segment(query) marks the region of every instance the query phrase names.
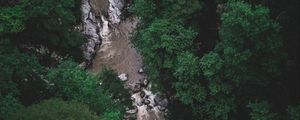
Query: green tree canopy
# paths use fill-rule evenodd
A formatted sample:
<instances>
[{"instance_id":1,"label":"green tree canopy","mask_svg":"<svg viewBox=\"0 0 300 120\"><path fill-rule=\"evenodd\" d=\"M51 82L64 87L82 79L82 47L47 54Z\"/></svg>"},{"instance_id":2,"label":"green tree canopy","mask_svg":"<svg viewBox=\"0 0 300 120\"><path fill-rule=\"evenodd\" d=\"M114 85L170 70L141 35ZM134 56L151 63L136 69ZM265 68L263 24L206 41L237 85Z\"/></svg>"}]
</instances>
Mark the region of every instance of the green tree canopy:
<instances>
[{"instance_id":1,"label":"green tree canopy","mask_svg":"<svg viewBox=\"0 0 300 120\"><path fill-rule=\"evenodd\" d=\"M51 99L49 100L41 101L40 103L32 105L28 107L20 109L16 113L11 116L10 120L100 120L100 117L96 115L96 113L89 110L89 107L83 104L73 101L69 102L58 99Z\"/></svg>"},{"instance_id":2,"label":"green tree canopy","mask_svg":"<svg viewBox=\"0 0 300 120\"><path fill-rule=\"evenodd\" d=\"M216 50L221 52L221 55L224 60L225 68L225 77L232 80L237 83L253 79L264 80L269 77L279 75L280 60L282 59L282 42L279 35L279 25L269 17L269 10L262 6L257 6L253 7L243 2L228 2L225 11L221 17L222 25L220 31L220 37L222 41L217 46Z\"/></svg>"},{"instance_id":3,"label":"green tree canopy","mask_svg":"<svg viewBox=\"0 0 300 120\"><path fill-rule=\"evenodd\" d=\"M299 120L300 118L300 104L293 106L288 106L287 113L288 111L288 118L291 120Z\"/></svg>"},{"instance_id":4,"label":"green tree canopy","mask_svg":"<svg viewBox=\"0 0 300 120\"><path fill-rule=\"evenodd\" d=\"M9 94L5 96L2 96L0 93L0 119L3 120L8 120L9 117L23 107L19 100L14 96L16 95L10 94Z\"/></svg>"},{"instance_id":5,"label":"green tree canopy","mask_svg":"<svg viewBox=\"0 0 300 120\"><path fill-rule=\"evenodd\" d=\"M103 114L102 115L110 113L111 114L117 114L119 119L123 115L118 113L125 113L125 105L123 105L117 100L113 98L119 94L110 96L110 92L100 85L100 81L97 80L96 76L92 75L84 70L78 66L78 64L70 60L66 60L61 63L57 68L50 69L47 75L47 80L48 78L50 84L49 89L53 92L54 96L61 97L67 100L75 100L87 104L90 108L92 110L99 114Z\"/></svg>"},{"instance_id":6,"label":"green tree canopy","mask_svg":"<svg viewBox=\"0 0 300 120\"><path fill-rule=\"evenodd\" d=\"M270 112L271 108L271 107L269 103L265 101L262 101L260 102L257 101L253 103L251 102L246 106L251 109L250 115L251 119L252 120L274 120L278 119L278 118L277 114L272 112L271 110Z\"/></svg>"},{"instance_id":7,"label":"green tree canopy","mask_svg":"<svg viewBox=\"0 0 300 120\"><path fill-rule=\"evenodd\" d=\"M174 76L178 79L175 83L174 81L174 86L176 90L176 96L184 103L188 105L191 105L198 102L202 102L205 100L207 93L205 87L204 88L202 84L201 86L201 80L200 76L201 72L199 62L199 58L198 58L191 53L187 52L183 52L182 54L178 56L177 61L176 68L174 74Z\"/></svg>"}]
</instances>

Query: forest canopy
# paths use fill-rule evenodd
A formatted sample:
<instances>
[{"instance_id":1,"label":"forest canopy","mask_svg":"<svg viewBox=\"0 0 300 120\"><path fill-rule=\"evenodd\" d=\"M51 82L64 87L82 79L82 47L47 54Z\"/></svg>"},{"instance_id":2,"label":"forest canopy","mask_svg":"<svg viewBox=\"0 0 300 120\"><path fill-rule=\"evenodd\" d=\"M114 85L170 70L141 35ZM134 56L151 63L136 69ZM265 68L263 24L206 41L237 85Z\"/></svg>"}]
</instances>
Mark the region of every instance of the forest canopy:
<instances>
[{"instance_id":1,"label":"forest canopy","mask_svg":"<svg viewBox=\"0 0 300 120\"><path fill-rule=\"evenodd\" d=\"M130 3L126 9L122 10L127 15L137 16L139 20L139 26L134 33L132 44L143 57L145 72L152 85L152 91L164 94L168 100L167 114L166 119L175 120L300 120L299 41L299 0L148 0L124 0ZM87 38L75 27L82 25L81 0L0 0L0 120L20 120L44 119L53 120L59 119L114 120L121 120L132 105L129 91L124 88L115 71L109 68L102 69L100 73L92 74L80 65L83 60L82 50L81 46L87 42Z\"/></svg>"},{"instance_id":2,"label":"forest canopy","mask_svg":"<svg viewBox=\"0 0 300 120\"><path fill-rule=\"evenodd\" d=\"M291 116L297 116L296 113L291 113L289 106L298 106L300 101L299 90L299 76L297 72L299 72L299 52L299 34L299 23L295 22L299 19L299 2L295 0L286 1L283 5L280 0L265 0L257 1L239 0L211 1L205 0L179 1L173 0L159 1L135 0L132 11L141 18L142 22L134 42L135 45L144 57L146 66L146 71L150 78L155 84L153 89L161 91L167 92L171 102L169 119L174 120L188 119L223 120L241 119L262 120L289 119L299 119ZM297 44L298 46L292 50L290 44ZM295 21L292 23L285 23L288 21ZM150 5L146 7L141 7L146 4ZM286 71L294 71L293 74ZM293 65L289 64L293 60Z\"/></svg>"}]
</instances>

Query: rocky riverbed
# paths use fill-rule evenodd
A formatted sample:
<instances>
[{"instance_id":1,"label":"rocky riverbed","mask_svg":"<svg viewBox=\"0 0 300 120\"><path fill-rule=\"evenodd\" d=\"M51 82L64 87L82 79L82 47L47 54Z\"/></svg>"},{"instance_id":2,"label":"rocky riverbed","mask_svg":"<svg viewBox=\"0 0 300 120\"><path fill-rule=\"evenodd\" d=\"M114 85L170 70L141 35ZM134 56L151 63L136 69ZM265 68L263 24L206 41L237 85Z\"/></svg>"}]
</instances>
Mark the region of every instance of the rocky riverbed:
<instances>
[{"instance_id":1,"label":"rocky riverbed","mask_svg":"<svg viewBox=\"0 0 300 120\"><path fill-rule=\"evenodd\" d=\"M150 91L151 85L147 79L146 75L143 72L143 61L142 56L138 54L138 53L133 46L130 41L131 36L138 24L138 18L134 16L129 17L122 20L121 17L122 13L121 12L123 8L126 3L122 0L83 0L82 4L83 18L83 32L88 38L88 43L82 47L84 51L86 60L86 65L91 73L98 73L105 65L115 70L120 76L124 82L124 87L130 90L132 96L127 96L132 98L133 105L135 109L129 110L127 111L128 115L124 116L125 119L134 118L138 120L164 120L164 116L166 109L168 101L163 96L154 94Z\"/></svg>"}]
</instances>

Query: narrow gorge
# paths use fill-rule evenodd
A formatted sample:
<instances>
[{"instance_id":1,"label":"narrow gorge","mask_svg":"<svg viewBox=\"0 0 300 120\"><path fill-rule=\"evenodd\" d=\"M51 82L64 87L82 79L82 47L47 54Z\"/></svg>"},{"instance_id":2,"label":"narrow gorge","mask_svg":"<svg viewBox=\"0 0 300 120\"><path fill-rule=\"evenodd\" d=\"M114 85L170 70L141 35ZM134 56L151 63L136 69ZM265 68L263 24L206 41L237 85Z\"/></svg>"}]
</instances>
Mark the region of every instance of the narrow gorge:
<instances>
[{"instance_id":1,"label":"narrow gorge","mask_svg":"<svg viewBox=\"0 0 300 120\"><path fill-rule=\"evenodd\" d=\"M82 0L82 12L83 34L88 37L88 42L83 46L85 61L83 65L91 72L95 74L98 73L105 66L109 67L116 71L119 75L124 77L124 87L130 90L132 96L127 96L132 98L133 109L127 111L128 115L124 116L125 119L150 120L164 120L164 118L168 101L164 98L151 92L151 85L147 79L147 77L143 71L143 58L136 50L131 42L131 39L140 20L135 16L124 17L122 13L127 5L126 1L122 0Z\"/></svg>"}]
</instances>

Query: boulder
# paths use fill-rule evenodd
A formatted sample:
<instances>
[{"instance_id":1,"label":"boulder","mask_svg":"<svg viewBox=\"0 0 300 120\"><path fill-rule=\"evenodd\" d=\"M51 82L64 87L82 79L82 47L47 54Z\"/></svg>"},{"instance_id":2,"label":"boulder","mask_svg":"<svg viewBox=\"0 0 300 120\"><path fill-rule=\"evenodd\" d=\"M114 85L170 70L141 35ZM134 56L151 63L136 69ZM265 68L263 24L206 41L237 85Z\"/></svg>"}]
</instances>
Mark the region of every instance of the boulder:
<instances>
[{"instance_id":1,"label":"boulder","mask_svg":"<svg viewBox=\"0 0 300 120\"><path fill-rule=\"evenodd\" d=\"M134 109L129 110L125 111L129 114L133 114L137 113L138 110L136 106L135 105Z\"/></svg>"},{"instance_id":2,"label":"boulder","mask_svg":"<svg viewBox=\"0 0 300 120\"><path fill-rule=\"evenodd\" d=\"M165 111L167 109L165 107L159 106L158 105L158 109L161 111Z\"/></svg>"},{"instance_id":3,"label":"boulder","mask_svg":"<svg viewBox=\"0 0 300 120\"><path fill-rule=\"evenodd\" d=\"M148 105L146 109L147 110L149 111L153 109L153 107Z\"/></svg>"},{"instance_id":4,"label":"boulder","mask_svg":"<svg viewBox=\"0 0 300 120\"><path fill-rule=\"evenodd\" d=\"M145 97L145 92L143 91L140 92L140 96L141 98Z\"/></svg>"},{"instance_id":5,"label":"boulder","mask_svg":"<svg viewBox=\"0 0 300 120\"><path fill-rule=\"evenodd\" d=\"M131 87L131 91L135 93L139 92L141 90L141 86L139 84L135 84L133 87L132 89Z\"/></svg>"},{"instance_id":6,"label":"boulder","mask_svg":"<svg viewBox=\"0 0 300 120\"><path fill-rule=\"evenodd\" d=\"M125 73L123 73L119 75L118 78L122 81L127 81L128 79L128 75Z\"/></svg>"},{"instance_id":7,"label":"boulder","mask_svg":"<svg viewBox=\"0 0 300 120\"><path fill-rule=\"evenodd\" d=\"M138 106L142 106L144 104L141 102L136 102L137 107Z\"/></svg>"},{"instance_id":8,"label":"boulder","mask_svg":"<svg viewBox=\"0 0 300 120\"><path fill-rule=\"evenodd\" d=\"M130 98L132 99L130 100L135 101L135 98L133 97Z\"/></svg>"},{"instance_id":9,"label":"boulder","mask_svg":"<svg viewBox=\"0 0 300 120\"><path fill-rule=\"evenodd\" d=\"M168 102L166 98L161 98L163 97L156 96L154 99L155 104L159 106L166 107L167 107Z\"/></svg>"},{"instance_id":10,"label":"boulder","mask_svg":"<svg viewBox=\"0 0 300 120\"><path fill-rule=\"evenodd\" d=\"M143 68L140 68L138 71L138 73L143 73L144 72Z\"/></svg>"},{"instance_id":11,"label":"boulder","mask_svg":"<svg viewBox=\"0 0 300 120\"><path fill-rule=\"evenodd\" d=\"M144 99L144 104L147 105L151 104L150 103L150 102L147 98L145 101Z\"/></svg>"},{"instance_id":12,"label":"boulder","mask_svg":"<svg viewBox=\"0 0 300 120\"><path fill-rule=\"evenodd\" d=\"M148 80L146 79L143 80L143 85L146 86L148 85Z\"/></svg>"}]
</instances>

